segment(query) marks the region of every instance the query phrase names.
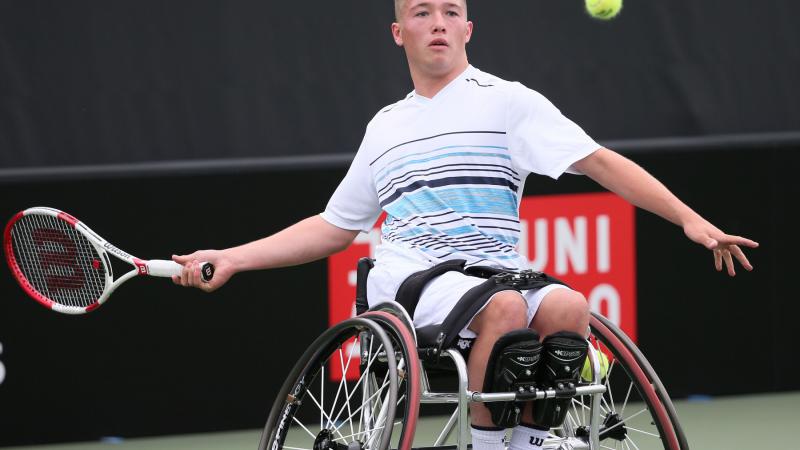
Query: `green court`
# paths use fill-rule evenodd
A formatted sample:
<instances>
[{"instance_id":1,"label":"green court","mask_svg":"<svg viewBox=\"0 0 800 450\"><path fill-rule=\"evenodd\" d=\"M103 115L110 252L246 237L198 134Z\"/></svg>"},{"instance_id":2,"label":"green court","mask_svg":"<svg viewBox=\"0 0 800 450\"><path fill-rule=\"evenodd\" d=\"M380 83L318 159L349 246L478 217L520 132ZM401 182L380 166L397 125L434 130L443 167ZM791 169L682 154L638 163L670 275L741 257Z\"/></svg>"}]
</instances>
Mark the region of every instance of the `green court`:
<instances>
[{"instance_id":1,"label":"green court","mask_svg":"<svg viewBox=\"0 0 800 450\"><path fill-rule=\"evenodd\" d=\"M675 405L692 448L701 449L749 450L766 448L783 449L797 448L796 428L800 413L797 408L800 403L800 392L716 398L705 401L676 401ZM8 450L198 450L251 450L257 447L261 430L242 431L152 438L128 439L113 443L93 442L29 447L7 447ZM433 434L433 431L426 431L426 419L420 419L419 436L424 439L423 433Z\"/></svg>"}]
</instances>

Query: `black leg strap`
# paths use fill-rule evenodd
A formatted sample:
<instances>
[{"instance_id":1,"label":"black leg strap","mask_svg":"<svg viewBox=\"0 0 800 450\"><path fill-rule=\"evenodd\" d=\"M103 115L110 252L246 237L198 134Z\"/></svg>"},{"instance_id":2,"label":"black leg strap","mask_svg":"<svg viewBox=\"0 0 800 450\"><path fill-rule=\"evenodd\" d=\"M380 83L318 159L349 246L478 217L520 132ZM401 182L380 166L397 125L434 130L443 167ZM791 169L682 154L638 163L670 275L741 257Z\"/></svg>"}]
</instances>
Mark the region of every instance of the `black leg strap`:
<instances>
[{"instance_id":1,"label":"black leg strap","mask_svg":"<svg viewBox=\"0 0 800 450\"><path fill-rule=\"evenodd\" d=\"M440 355L442 350L452 347L457 339L459 333L482 308L489 299L498 292L515 289L504 284L499 284L493 279L489 279L467 291L458 302L442 323L439 335L436 340L436 345Z\"/></svg>"},{"instance_id":2,"label":"black leg strap","mask_svg":"<svg viewBox=\"0 0 800 450\"><path fill-rule=\"evenodd\" d=\"M409 276L400 286L396 294L395 300L404 307L412 319L423 289L433 279L449 271L454 271L463 272L466 260L454 260L446 261L424 270L416 272Z\"/></svg>"}]
</instances>

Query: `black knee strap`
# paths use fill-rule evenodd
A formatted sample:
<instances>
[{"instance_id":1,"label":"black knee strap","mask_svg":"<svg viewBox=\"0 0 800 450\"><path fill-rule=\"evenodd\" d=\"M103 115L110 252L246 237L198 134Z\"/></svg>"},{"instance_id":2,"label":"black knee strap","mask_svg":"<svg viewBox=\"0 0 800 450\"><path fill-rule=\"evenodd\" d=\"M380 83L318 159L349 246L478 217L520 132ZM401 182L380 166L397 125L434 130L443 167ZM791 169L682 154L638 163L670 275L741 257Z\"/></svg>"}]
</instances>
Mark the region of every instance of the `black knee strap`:
<instances>
[{"instance_id":1,"label":"black knee strap","mask_svg":"<svg viewBox=\"0 0 800 450\"><path fill-rule=\"evenodd\" d=\"M526 328L512 331L500 337L493 348L488 361L483 387L484 393L501 392L517 392L521 389L529 393L537 385L537 372L540 363L542 348L538 334L532 330ZM495 425L505 428L515 427L520 423L524 402L486 402L486 406L489 410Z\"/></svg>"},{"instance_id":2,"label":"black knee strap","mask_svg":"<svg viewBox=\"0 0 800 450\"><path fill-rule=\"evenodd\" d=\"M585 338L575 332L561 331L546 337L543 341L543 355L538 377L541 387L557 389L573 389L578 382L580 375L588 350L588 344ZM548 428L562 425L567 413L572 398L549 398L535 402L533 412L534 421L538 424Z\"/></svg>"}]
</instances>

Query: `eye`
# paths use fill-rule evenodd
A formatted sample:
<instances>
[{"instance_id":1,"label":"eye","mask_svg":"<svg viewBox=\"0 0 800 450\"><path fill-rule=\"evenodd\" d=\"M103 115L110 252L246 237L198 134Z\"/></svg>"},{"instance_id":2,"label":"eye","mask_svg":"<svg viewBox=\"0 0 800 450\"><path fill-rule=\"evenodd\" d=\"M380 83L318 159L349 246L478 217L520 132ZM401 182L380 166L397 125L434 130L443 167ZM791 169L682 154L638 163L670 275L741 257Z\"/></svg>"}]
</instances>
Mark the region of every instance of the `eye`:
<instances>
[{"instance_id":1,"label":"eye","mask_svg":"<svg viewBox=\"0 0 800 450\"><path fill-rule=\"evenodd\" d=\"M420 11L415 14L415 17L424 17L428 15L428 12L426 11Z\"/></svg>"},{"instance_id":2,"label":"eye","mask_svg":"<svg viewBox=\"0 0 800 450\"><path fill-rule=\"evenodd\" d=\"M459 15L457 11L451 10L449 12L448 10L446 14L451 17L458 17Z\"/></svg>"}]
</instances>

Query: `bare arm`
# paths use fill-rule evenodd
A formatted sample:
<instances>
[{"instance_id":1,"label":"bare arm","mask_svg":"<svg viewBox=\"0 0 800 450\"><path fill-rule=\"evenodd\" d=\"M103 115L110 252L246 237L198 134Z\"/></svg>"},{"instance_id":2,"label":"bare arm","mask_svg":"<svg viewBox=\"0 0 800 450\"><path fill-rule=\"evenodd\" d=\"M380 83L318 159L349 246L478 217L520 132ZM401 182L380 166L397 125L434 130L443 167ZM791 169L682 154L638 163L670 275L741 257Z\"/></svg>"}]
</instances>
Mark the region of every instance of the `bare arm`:
<instances>
[{"instance_id":1,"label":"bare arm","mask_svg":"<svg viewBox=\"0 0 800 450\"><path fill-rule=\"evenodd\" d=\"M174 255L173 260L185 266L182 276L172 278L176 284L198 287L206 291L211 291L220 287L237 272L282 267L297 265L321 259L346 248L356 237L358 231L339 228L324 220L321 216L317 215L303 220L273 235L243 245L222 250L204 250L181 256ZM217 268L211 283L204 283L199 280L199 261L209 261Z\"/></svg>"},{"instance_id":2,"label":"bare arm","mask_svg":"<svg viewBox=\"0 0 800 450\"><path fill-rule=\"evenodd\" d=\"M602 148L574 164L574 168L590 177L608 190L616 193L634 205L654 213L673 223L682 227L687 237L713 251L717 270L722 270L722 262L725 262L729 275L735 275L733 256L749 271L753 268L739 246L755 248L759 244L749 239L726 234L705 219L682 202L660 182L638 165L621 155L608 149Z\"/></svg>"}]
</instances>

